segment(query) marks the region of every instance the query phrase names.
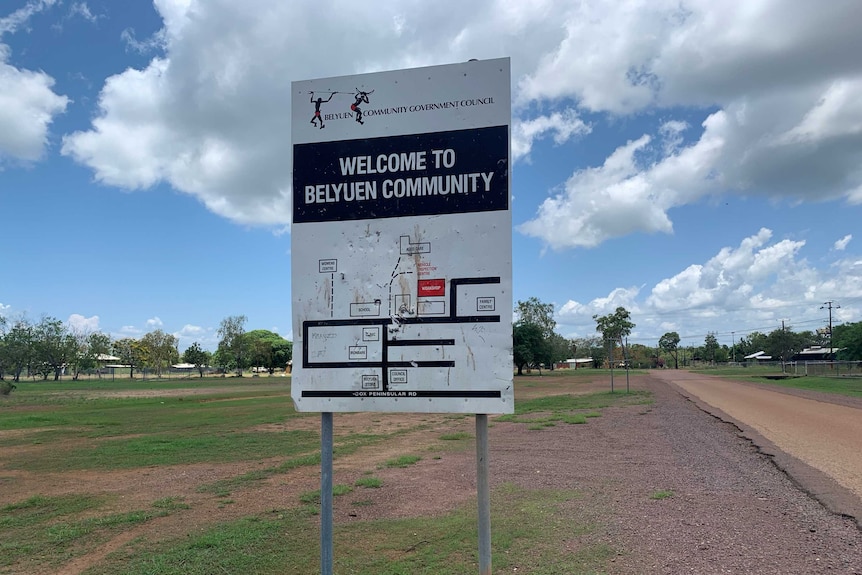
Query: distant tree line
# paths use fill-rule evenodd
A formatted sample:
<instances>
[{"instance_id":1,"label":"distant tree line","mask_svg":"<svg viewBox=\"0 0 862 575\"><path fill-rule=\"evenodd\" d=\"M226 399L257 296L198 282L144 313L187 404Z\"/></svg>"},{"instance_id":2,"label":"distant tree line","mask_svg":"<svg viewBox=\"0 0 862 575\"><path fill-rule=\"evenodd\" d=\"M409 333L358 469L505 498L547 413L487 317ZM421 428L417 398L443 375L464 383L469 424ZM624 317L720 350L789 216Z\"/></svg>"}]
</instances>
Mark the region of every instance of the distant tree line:
<instances>
[{"instance_id":1,"label":"distant tree line","mask_svg":"<svg viewBox=\"0 0 862 575\"><path fill-rule=\"evenodd\" d=\"M158 329L147 333L138 339L126 337L114 340L104 333L77 329L53 317L43 317L39 322L32 322L23 316L13 319L0 316L0 394L9 394L22 377L58 380L63 373L77 380L81 373L97 373L100 377L105 364L121 365L129 369L130 378L136 370L151 369L157 376L181 361L193 365L201 377L209 367L218 367L225 371L235 370L240 376L244 368L257 367L272 373L278 369L286 369L292 358L292 343L273 332L265 330L245 331L246 316L231 316L222 320L219 330L220 342L214 354L204 350L196 341L180 355L177 337Z\"/></svg>"},{"instance_id":2,"label":"distant tree line","mask_svg":"<svg viewBox=\"0 0 862 575\"><path fill-rule=\"evenodd\" d=\"M570 358L591 358L593 367L615 364L618 360L624 364L631 362L630 354L636 346L628 347L627 337L635 326L630 320L630 314L624 307L618 307L614 313L603 316L593 316L596 323L596 331L602 335L568 339L555 332L556 324L553 305L541 302L538 298L532 297L525 301L518 301L515 310L516 319L513 323L513 359L518 375L522 375L524 368L538 368L547 367L552 370L556 364ZM618 345L620 353L616 352Z\"/></svg>"},{"instance_id":3,"label":"distant tree line","mask_svg":"<svg viewBox=\"0 0 862 575\"><path fill-rule=\"evenodd\" d=\"M517 301L513 326L513 361L519 375L526 369L549 368L569 358L591 358L593 367L631 367L640 368L688 366L695 362L716 364L744 361L745 357L760 351L776 360L786 362L804 349L816 346L827 348L831 345L828 330L794 332L791 327L779 328L769 333L753 332L733 341L731 345L719 344L715 333L707 333L702 345L680 346L681 340L679 333L674 331L663 334L655 347L635 343L629 344L627 340L635 325L631 320L630 311L618 306L614 312L603 316L594 315L597 335L568 339L557 333L553 306L531 296L527 301ZM862 361L862 322L834 325L831 339L832 347L837 350L834 359L844 361Z\"/></svg>"}]
</instances>

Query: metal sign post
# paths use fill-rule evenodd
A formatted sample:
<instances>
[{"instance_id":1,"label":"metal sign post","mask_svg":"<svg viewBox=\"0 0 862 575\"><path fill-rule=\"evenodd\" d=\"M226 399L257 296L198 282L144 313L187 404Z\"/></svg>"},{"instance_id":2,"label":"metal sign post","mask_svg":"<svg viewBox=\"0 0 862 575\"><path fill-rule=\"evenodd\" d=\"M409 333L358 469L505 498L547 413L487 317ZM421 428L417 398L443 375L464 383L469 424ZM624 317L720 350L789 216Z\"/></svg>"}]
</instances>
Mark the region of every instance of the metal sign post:
<instances>
[{"instance_id":1,"label":"metal sign post","mask_svg":"<svg viewBox=\"0 0 862 575\"><path fill-rule=\"evenodd\" d=\"M488 420L486 414L476 414L476 442L477 466L478 529L479 575L491 575L491 542L490 509L489 469L488 456Z\"/></svg>"},{"instance_id":2,"label":"metal sign post","mask_svg":"<svg viewBox=\"0 0 862 575\"><path fill-rule=\"evenodd\" d=\"M320 494L321 504L320 521L321 525L320 538L321 547L320 551L321 575L332 575L333 571L333 449L333 413L324 411L321 415L321 487Z\"/></svg>"},{"instance_id":3,"label":"metal sign post","mask_svg":"<svg viewBox=\"0 0 862 575\"><path fill-rule=\"evenodd\" d=\"M331 546L331 419L333 412L404 412L486 414L514 412L512 356L512 234L510 176L510 61L502 59L302 81L292 83L293 219L291 234L293 331L296 354L291 393L297 410L322 412L322 468L321 489L321 530L328 529ZM490 516L487 483L487 415L477 415L477 468L485 502L480 498L480 541L490 571ZM321 550L322 563L326 556L331 566L331 551Z\"/></svg>"}]
</instances>

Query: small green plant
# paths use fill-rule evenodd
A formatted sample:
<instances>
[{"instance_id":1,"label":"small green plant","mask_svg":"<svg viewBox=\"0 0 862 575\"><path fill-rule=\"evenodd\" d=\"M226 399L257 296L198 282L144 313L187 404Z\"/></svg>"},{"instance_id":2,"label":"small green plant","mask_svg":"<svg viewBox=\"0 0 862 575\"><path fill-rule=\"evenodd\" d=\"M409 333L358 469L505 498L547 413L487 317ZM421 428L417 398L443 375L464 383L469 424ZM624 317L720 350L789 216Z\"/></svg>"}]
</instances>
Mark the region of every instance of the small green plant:
<instances>
[{"instance_id":1,"label":"small green plant","mask_svg":"<svg viewBox=\"0 0 862 575\"><path fill-rule=\"evenodd\" d=\"M365 476L367 477L362 477L356 480L355 486L359 487L370 488L379 488L383 485L383 481L378 478Z\"/></svg>"},{"instance_id":2,"label":"small green plant","mask_svg":"<svg viewBox=\"0 0 862 575\"><path fill-rule=\"evenodd\" d=\"M185 503L182 497L166 497L153 502L153 508L168 510L190 509L189 505Z\"/></svg>"},{"instance_id":3,"label":"small green plant","mask_svg":"<svg viewBox=\"0 0 862 575\"><path fill-rule=\"evenodd\" d=\"M320 498L321 494L320 490L316 490L307 492L300 495L300 500L302 503L315 505L320 504ZM353 487L345 484L338 484L333 486L333 496L340 496L349 493L353 491Z\"/></svg>"},{"instance_id":4,"label":"small green plant","mask_svg":"<svg viewBox=\"0 0 862 575\"><path fill-rule=\"evenodd\" d=\"M386 461L384 466L391 468L405 468L421 460L421 456L409 455L404 455Z\"/></svg>"},{"instance_id":5,"label":"small green plant","mask_svg":"<svg viewBox=\"0 0 862 575\"><path fill-rule=\"evenodd\" d=\"M651 494L650 498L654 500L661 500L673 497L674 493L672 490L659 490Z\"/></svg>"},{"instance_id":6,"label":"small green plant","mask_svg":"<svg viewBox=\"0 0 862 575\"><path fill-rule=\"evenodd\" d=\"M369 500L361 500L352 502L353 507L354 506L361 507L369 506L373 505L373 501Z\"/></svg>"}]
</instances>

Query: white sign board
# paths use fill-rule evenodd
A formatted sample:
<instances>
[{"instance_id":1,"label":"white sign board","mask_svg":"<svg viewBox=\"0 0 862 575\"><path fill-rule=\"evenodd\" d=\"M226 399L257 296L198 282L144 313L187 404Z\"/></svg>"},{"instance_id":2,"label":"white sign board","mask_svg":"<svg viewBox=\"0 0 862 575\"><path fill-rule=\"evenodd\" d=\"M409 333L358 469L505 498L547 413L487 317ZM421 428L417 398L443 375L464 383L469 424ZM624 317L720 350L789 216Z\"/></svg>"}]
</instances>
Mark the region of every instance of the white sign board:
<instances>
[{"instance_id":1,"label":"white sign board","mask_svg":"<svg viewBox=\"0 0 862 575\"><path fill-rule=\"evenodd\" d=\"M292 286L294 350L292 394L297 410L328 412L363 411L484 413L512 413L512 291L509 124L510 120L510 64L508 58L298 82L292 84L293 167Z\"/></svg>"}]
</instances>

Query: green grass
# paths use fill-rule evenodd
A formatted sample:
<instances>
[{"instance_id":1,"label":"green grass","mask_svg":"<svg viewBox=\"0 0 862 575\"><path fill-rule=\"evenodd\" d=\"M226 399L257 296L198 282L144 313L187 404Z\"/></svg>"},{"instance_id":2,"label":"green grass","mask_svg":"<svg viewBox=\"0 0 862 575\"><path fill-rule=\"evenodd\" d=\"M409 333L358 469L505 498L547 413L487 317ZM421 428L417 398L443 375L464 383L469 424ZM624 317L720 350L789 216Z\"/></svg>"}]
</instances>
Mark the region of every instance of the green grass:
<instances>
[{"instance_id":1,"label":"green grass","mask_svg":"<svg viewBox=\"0 0 862 575\"><path fill-rule=\"evenodd\" d=\"M675 493L671 490L659 490L654 492L650 495L650 499L657 500L661 500L673 497Z\"/></svg>"},{"instance_id":2,"label":"green grass","mask_svg":"<svg viewBox=\"0 0 862 575\"><path fill-rule=\"evenodd\" d=\"M421 456L411 455L404 455L388 460L384 464L385 467L394 468L405 468L416 463L421 460Z\"/></svg>"},{"instance_id":3,"label":"green grass","mask_svg":"<svg viewBox=\"0 0 862 575\"><path fill-rule=\"evenodd\" d=\"M182 497L166 497L153 502L152 506L158 509L163 509L171 511L173 510L190 509L190 506L186 503Z\"/></svg>"},{"instance_id":4,"label":"green grass","mask_svg":"<svg viewBox=\"0 0 862 575\"><path fill-rule=\"evenodd\" d=\"M84 447L69 449L59 443L36 459L26 455L9 458L8 467L12 469L22 469L33 472L50 471L54 472L81 469L108 470L205 462L225 462L255 460L274 457L304 454L318 448L320 438L316 432L295 430L279 432L227 432L197 435L174 433L153 434L134 437L102 440Z\"/></svg>"},{"instance_id":5,"label":"green grass","mask_svg":"<svg viewBox=\"0 0 862 575\"><path fill-rule=\"evenodd\" d=\"M515 413L497 417L494 421L505 421L529 424L528 429L537 430L552 426L557 422L572 424L585 424L588 418L601 417L600 409L615 406L648 405L652 403L652 395L645 391L634 391L629 393L617 393L603 392L580 395L560 395L546 396L527 400L515 401Z\"/></svg>"},{"instance_id":6,"label":"green grass","mask_svg":"<svg viewBox=\"0 0 862 575\"><path fill-rule=\"evenodd\" d=\"M698 370L693 372L746 382L754 382L782 387L786 387L854 397L862 397L862 378L809 376L790 377L786 379L769 379L765 376L780 374L780 368L772 368L755 367L751 368L718 368L706 370Z\"/></svg>"},{"instance_id":7,"label":"green grass","mask_svg":"<svg viewBox=\"0 0 862 575\"><path fill-rule=\"evenodd\" d=\"M321 490L315 490L301 494L299 498L301 503L319 505L321 500ZM339 496L347 494L353 491L353 486L342 484L337 484L332 487L333 496Z\"/></svg>"},{"instance_id":8,"label":"green grass","mask_svg":"<svg viewBox=\"0 0 862 575\"><path fill-rule=\"evenodd\" d=\"M381 479L374 477L366 476L368 477L362 477L356 480L354 485L358 487L371 488L378 488L382 487L383 483Z\"/></svg>"},{"instance_id":9,"label":"green grass","mask_svg":"<svg viewBox=\"0 0 862 575\"><path fill-rule=\"evenodd\" d=\"M25 391L4 400L0 429L19 430L4 437L0 446L38 446L37 456L4 455L3 466L35 472L90 469L95 471L199 462L270 461L228 478L198 486L198 492L213 494L220 509L242 499L231 493L295 468L320 465L319 436L315 431L283 431L286 420L307 416L294 412L285 381L219 379L214 381L128 382L95 382L27 385ZM197 530L196 526L175 540L160 540L157 532L134 540L85 575L135 573L317 573L317 506L311 493L309 501L293 501L298 507ZM111 498L82 495L59 497L38 496L0 508L0 573L49 572L129 529L166 514L183 513L189 504L168 492L145 509L113 514ZM392 575L404 573L462 573L475 571L475 505L469 506L442 517L374 522L357 521L336 527L336 570L347 573ZM588 537L579 543L577 553L565 551L595 526L579 522L571 504L578 497L574 492L526 491L507 486L493 491L495 568L531 573L584 573L598 571L608 550ZM609 401L564 399L561 411L541 411L549 406L539 401L518 402L518 409L544 427L600 415L603 406L650 401L646 396L617 394ZM215 390L209 394L174 397L111 398L88 395L88 389L187 389L197 383ZM334 455L340 457L404 433L431 428L430 424L403 428L386 435L344 434L336 436ZM454 431L440 435L437 450L469 448L471 434ZM335 488L338 495L360 487L387 489L372 475ZM421 460L418 455L406 455L386 461L384 467L407 467ZM445 416L456 430L467 414ZM360 507L371 501L356 501Z\"/></svg>"},{"instance_id":10,"label":"green grass","mask_svg":"<svg viewBox=\"0 0 862 575\"><path fill-rule=\"evenodd\" d=\"M0 528L4 536L0 539L0 568L15 566L15 572L25 572L33 570L32 566L40 565L57 566L75 557L85 554L117 533L168 513L168 509L163 507L155 511L139 510L123 513L93 515L106 503L106 499L85 495L66 495L53 497L35 496L23 501L0 508Z\"/></svg>"},{"instance_id":11,"label":"green grass","mask_svg":"<svg viewBox=\"0 0 862 575\"><path fill-rule=\"evenodd\" d=\"M101 564L87 571L87 575L208 575L218 573L236 573L310 575L320 572L318 534L312 511L301 509L276 511L214 526L203 533L157 543L140 542L112 554ZM580 493L569 490L526 490L505 484L492 492L492 537L494 572L516 572L538 575L605 573L617 551L594 537L602 526L579 519ZM460 575L476 571L477 539L475 506L471 504L443 516L392 520L360 521L335 526L334 534L334 572L358 575Z\"/></svg>"}]
</instances>

